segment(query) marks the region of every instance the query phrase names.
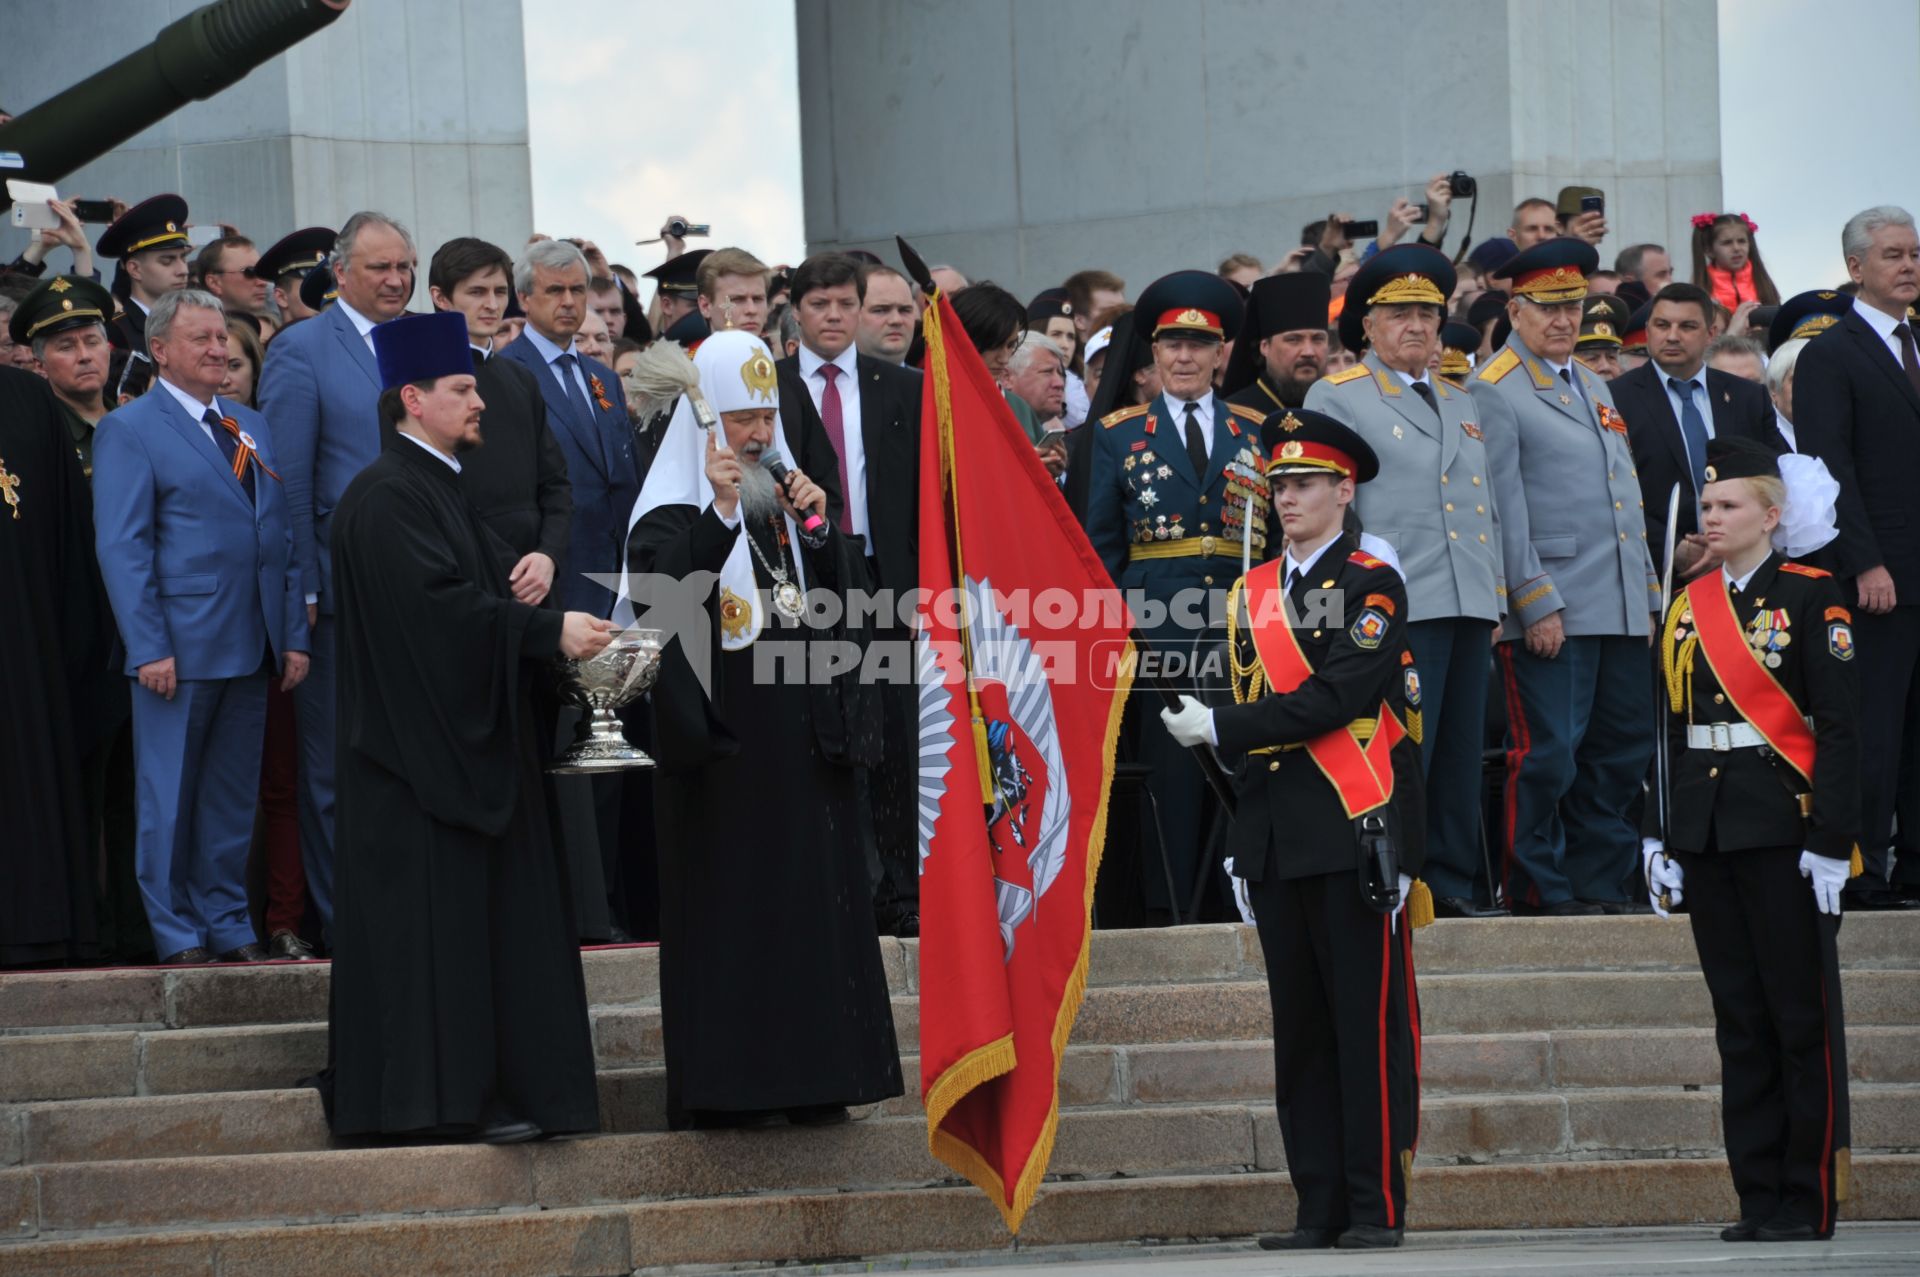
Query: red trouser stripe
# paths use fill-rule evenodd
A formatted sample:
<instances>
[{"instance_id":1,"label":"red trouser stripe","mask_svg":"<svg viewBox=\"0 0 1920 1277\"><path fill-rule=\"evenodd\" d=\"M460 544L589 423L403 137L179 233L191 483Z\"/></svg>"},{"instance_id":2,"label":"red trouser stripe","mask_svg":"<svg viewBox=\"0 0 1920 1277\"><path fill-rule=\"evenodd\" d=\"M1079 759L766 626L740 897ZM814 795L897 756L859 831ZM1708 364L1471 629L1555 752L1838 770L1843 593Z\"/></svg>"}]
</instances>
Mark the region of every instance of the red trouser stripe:
<instances>
[{"instance_id":1,"label":"red trouser stripe","mask_svg":"<svg viewBox=\"0 0 1920 1277\"><path fill-rule=\"evenodd\" d=\"M1388 1009L1392 960L1391 950L1392 936L1391 920L1384 917L1381 921L1383 947L1381 985L1379 999L1378 1037L1380 1090L1380 1122L1382 1153L1382 1193L1385 1204L1386 1226L1390 1228L1397 1226L1392 1187L1392 1133L1389 1097Z\"/></svg>"},{"instance_id":2,"label":"red trouser stripe","mask_svg":"<svg viewBox=\"0 0 1920 1277\"><path fill-rule=\"evenodd\" d=\"M1411 932L1410 928L1402 934L1405 977L1409 1011L1409 1025L1412 1037L1414 1081L1414 1095L1418 1098L1421 1073L1421 1029L1412 952ZM1416 1107L1410 1147L1417 1152L1418 1140L1418 1112Z\"/></svg>"},{"instance_id":3,"label":"red trouser stripe","mask_svg":"<svg viewBox=\"0 0 1920 1277\"><path fill-rule=\"evenodd\" d=\"M1507 751L1504 796L1506 828L1502 862L1502 889L1510 903L1513 898L1511 879L1517 823L1518 781L1521 768L1531 748L1531 737L1518 687L1512 652L1512 644L1501 644L1499 650L1509 729L1515 745Z\"/></svg>"},{"instance_id":4,"label":"red trouser stripe","mask_svg":"<svg viewBox=\"0 0 1920 1277\"><path fill-rule=\"evenodd\" d=\"M1819 1171L1820 1193L1820 1223L1817 1231L1825 1235L1834 1225L1830 1216L1831 1204L1830 1177L1833 1155L1834 1102L1831 1051L1831 1019L1828 1013L1824 973L1820 976L1823 1019L1823 1050L1826 1084L1826 1102L1825 1125Z\"/></svg>"}]
</instances>

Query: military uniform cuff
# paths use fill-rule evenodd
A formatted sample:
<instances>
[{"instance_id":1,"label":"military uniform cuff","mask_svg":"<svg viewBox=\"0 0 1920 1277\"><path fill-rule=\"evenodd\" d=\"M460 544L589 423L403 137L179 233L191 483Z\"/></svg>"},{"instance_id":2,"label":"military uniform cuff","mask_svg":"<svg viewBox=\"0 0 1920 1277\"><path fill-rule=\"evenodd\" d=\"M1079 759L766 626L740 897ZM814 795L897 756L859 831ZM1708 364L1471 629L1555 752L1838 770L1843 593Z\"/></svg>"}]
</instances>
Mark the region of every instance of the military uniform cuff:
<instances>
[{"instance_id":1,"label":"military uniform cuff","mask_svg":"<svg viewBox=\"0 0 1920 1277\"><path fill-rule=\"evenodd\" d=\"M1507 600L1509 613L1514 616L1522 627L1529 626L1564 608L1564 604L1550 579L1543 577L1529 583L1515 594L1511 594Z\"/></svg>"}]
</instances>

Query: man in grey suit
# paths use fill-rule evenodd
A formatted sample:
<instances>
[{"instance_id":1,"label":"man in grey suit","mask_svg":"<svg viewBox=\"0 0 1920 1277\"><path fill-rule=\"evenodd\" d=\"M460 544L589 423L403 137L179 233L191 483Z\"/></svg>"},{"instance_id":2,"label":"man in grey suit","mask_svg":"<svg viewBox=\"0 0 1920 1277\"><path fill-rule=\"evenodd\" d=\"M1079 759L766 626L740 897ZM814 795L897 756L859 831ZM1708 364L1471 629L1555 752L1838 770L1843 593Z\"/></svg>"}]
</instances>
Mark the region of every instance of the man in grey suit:
<instances>
[{"instance_id":1,"label":"man in grey suit","mask_svg":"<svg viewBox=\"0 0 1920 1277\"><path fill-rule=\"evenodd\" d=\"M1494 273L1509 284L1512 338L1477 374L1471 386L1489 458L1510 595L1499 655L1508 715L1506 797L1507 897L1518 908L1555 915L1631 912L1626 885L1637 864L1638 830L1628 814L1651 759L1655 718L1645 665L1658 587L1626 425L1604 383L1572 358L1588 276L1597 267L1597 253L1583 241L1559 237L1525 250Z\"/></svg>"},{"instance_id":2,"label":"man in grey suit","mask_svg":"<svg viewBox=\"0 0 1920 1277\"><path fill-rule=\"evenodd\" d=\"M1480 860L1480 778L1492 634L1504 611L1505 587L1499 531L1485 447L1472 398L1463 388L1428 374L1456 274L1446 256L1423 244L1390 247L1369 260L1351 282L1339 326L1346 349L1369 348L1361 363L1314 383L1304 405L1345 423L1366 441L1379 459L1379 475L1359 488L1354 507L1366 531L1394 546L1408 587L1408 636L1414 659L1405 690L1427 777L1426 874L1440 917L1500 917L1507 911L1474 901L1474 867Z\"/></svg>"},{"instance_id":3,"label":"man in grey suit","mask_svg":"<svg viewBox=\"0 0 1920 1277\"><path fill-rule=\"evenodd\" d=\"M382 437L377 406L381 383L370 335L375 326L401 315L413 291L417 255L409 233L394 220L374 211L353 213L339 232L329 263L338 288L338 300L310 320L287 327L272 343L261 375L258 402L275 440L312 633L310 673L295 693L300 750L299 834L309 890L330 943L332 923L335 739L334 629L330 531L333 513L348 484L381 453Z\"/></svg>"}]
</instances>

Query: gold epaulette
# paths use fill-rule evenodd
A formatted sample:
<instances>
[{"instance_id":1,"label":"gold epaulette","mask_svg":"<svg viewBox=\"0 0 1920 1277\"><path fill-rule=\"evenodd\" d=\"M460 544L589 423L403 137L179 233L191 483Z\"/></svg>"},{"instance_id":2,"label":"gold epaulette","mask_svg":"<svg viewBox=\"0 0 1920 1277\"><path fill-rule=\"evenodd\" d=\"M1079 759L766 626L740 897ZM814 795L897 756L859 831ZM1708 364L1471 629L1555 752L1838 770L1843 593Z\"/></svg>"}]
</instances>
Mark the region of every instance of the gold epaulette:
<instances>
[{"instance_id":1,"label":"gold epaulette","mask_svg":"<svg viewBox=\"0 0 1920 1277\"><path fill-rule=\"evenodd\" d=\"M1465 382L1448 377L1436 375L1437 379L1444 382L1449 386L1457 390L1466 391L1467 389Z\"/></svg>"},{"instance_id":2,"label":"gold epaulette","mask_svg":"<svg viewBox=\"0 0 1920 1277\"><path fill-rule=\"evenodd\" d=\"M1780 565L1778 570L1810 578L1824 578L1832 575L1829 571L1799 563L1785 562Z\"/></svg>"},{"instance_id":3,"label":"gold epaulette","mask_svg":"<svg viewBox=\"0 0 1920 1277\"><path fill-rule=\"evenodd\" d=\"M1258 409L1250 406L1228 403L1228 414L1240 417L1242 421L1257 426L1264 421L1266 414Z\"/></svg>"},{"instance_id":4,"label":"gold epaulette","mask_svg":"<svg viewBox=\"0 0 1920 1277\"><path fill-rule=\"evenodd\" d=\"M1325 378L1329 385L1339 385L1370 376L1371 372L1365 365L1357 363L1350 367Z\"/></svg>"},{"instance_id":5,"label":"gold epaulette","mask_svg":"<svg viewBox=\"0 0 1920 1277\"><path fill-rule=\"evenodd\" d=\"M1490 383L1496 383L1518 366L1521 361L1511 348L1505 348L1478 372L1476 379Z\"/></svg>"},{"instance_id":6,"label":"gold epaulette","mask_svg":"<svg viewBox=\"0 0 1920 1277\"><path fill-rule=\"evenodd\" d=\"M1136 405L1114 411L1101 419L1100 424L1105 428L1110 428L1124 421L1146 414L1149 410L1150 405Z\"/></svg>"}]
</instances>

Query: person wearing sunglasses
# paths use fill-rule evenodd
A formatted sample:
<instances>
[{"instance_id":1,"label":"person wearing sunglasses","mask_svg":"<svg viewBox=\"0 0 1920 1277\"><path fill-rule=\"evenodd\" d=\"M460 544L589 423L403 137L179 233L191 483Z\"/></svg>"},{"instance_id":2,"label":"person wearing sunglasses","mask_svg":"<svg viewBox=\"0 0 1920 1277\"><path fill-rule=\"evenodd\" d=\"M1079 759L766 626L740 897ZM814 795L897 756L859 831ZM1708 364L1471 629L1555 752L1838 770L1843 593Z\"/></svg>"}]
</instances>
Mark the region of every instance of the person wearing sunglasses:
<instances>
[{"instance_id":1,"label":"person wearing sunglasses","mask_svg":"<svg viewBox=\"0 0 1920 1277\"><path fill-rule=\"evenodd\" d=\"M220 299L229 312L239 310L255 315L268 314L268 295L271 282L256 270L261 255L251 240L235 233L210 242L200 251L194 262L194 271L202 278L205 289Z\"/></svg>"}]
</instances>

